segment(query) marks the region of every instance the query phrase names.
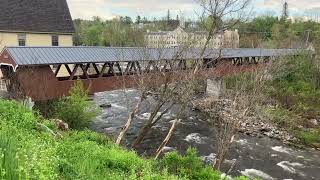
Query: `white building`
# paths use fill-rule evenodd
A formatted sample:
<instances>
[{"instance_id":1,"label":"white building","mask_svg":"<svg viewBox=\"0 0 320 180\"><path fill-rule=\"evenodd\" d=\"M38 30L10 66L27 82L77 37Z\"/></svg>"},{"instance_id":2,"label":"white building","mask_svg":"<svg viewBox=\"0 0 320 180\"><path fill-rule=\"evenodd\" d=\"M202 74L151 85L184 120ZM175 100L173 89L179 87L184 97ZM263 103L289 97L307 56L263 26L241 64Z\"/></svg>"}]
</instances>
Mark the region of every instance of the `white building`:
<instances>
[{"instance_id":1,"label":"white building","mask_svg":"<svg viewBox=\"0 0 320 180\"><path fill-rule=\"evenodd\" d=\"M204 31L198 31L190 33L186 32L183 28L179 27L172 31L168 31L150 32L146 33L145 38L145 43L147 47L157 48L176 47L192 47L199 48L204 47L208 36L208 32ZM209 42L207 48L239 48L239 35L237 30L235 31L226 31L218 34L213 37Z\"/></svg>"}]
</instances>

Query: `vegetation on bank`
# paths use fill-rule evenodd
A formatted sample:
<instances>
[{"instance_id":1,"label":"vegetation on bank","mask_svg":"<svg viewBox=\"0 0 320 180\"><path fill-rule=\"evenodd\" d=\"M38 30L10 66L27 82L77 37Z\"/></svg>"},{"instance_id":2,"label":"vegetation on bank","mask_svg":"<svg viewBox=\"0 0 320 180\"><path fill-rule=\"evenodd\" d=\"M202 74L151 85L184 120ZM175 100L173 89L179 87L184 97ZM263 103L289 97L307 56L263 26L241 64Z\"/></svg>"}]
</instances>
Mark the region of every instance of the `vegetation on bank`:
<instances>
[{"instance_id":1,"label":"vegetation on bank","mask_svg":"<svg viewBox=\"0 0 320 180\"><path fill-rule=\"evenodd\" d=\"M262 111L265 116L280 127L282 127L286 129L298 138L304 143L308 145L319 147L320 141L320 126L311 123L320 120L320 78L319 73L320 73L318 61L307 54L302 53L298 56L292 57L284 57L274 62L268 71L268 76L265 80L264 84L259 89L261 97L257 97L258 103L263 108L258 108L258 111ZM245 73L243 74L226 78L226 84L228 89L242 86L242 82L246 82L246 86L243 90L247 92L256 90L257 86L261 86L255 81L255 73Z\"/></svg>"},{"instance_id":2,"label":"vegetation on bank","mask_svg":"<svg viewBox=\"0 0 320 180\"><path fill-rule=\"evenodd\" d=\"M316 60L307 55L302 54L302 55L296 57L283 59L276 64L272 72L273 79L269 82L268 95L277 101L279 106L272 110L268 110L271 115L273 120L281 126L286 127L298 137L306 144L315 145L320 143L320 130L319 126L313 125L311 121L317 121L320 117L320 75L319 65Z\"/></svg>"},{"instance_id":3,"label":"vegetation on bank","mask_svg":"<svg viewBox=\"0 0 320 180\"><path fill-rule=\"evenodd\" d=\"M202 160L197 155L195 150L190 149L184 157L176 153L169 153L163 159L158 161L139 157L135 152L126 150L117 146L111 141L103 135L86 130L81 131L73 130L63 132L58 130L54 123L50 120L44 119L17 102L13 101L0 100L0 179L113 179L211 179L221 179L220 173L203 164ZM238 179L246 179L243 176Z\"/></svg>"}]
</instances>

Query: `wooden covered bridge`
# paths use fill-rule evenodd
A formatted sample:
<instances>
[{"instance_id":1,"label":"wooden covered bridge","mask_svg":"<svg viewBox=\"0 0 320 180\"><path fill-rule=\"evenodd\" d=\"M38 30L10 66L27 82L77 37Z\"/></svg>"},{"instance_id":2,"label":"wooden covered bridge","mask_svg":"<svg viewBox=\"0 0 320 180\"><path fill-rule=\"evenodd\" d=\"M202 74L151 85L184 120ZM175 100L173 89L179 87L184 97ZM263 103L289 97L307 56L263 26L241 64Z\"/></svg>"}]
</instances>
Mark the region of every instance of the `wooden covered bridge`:
<instances>
[{"instance_id":1,"label":"wooden covered bridge","mask_svg":"<svg viewBox=\"0 0 320 180\"><path fill-rule=\"evenodd\" d=\"M180 71L185 71L192 67L200 57L201 51L197 49L182 50L178 48L166 48L162 49L146 48L127 48L93 47L6 47L2 52L0 56L0 64L3 75L6 80L8 91L28 97L35 101L40 101L58 98L67 95L75 80L80 79L89 87L90 93L100 92L125 88L131 88L136 86L136 76L142 74L148 76L157 72ZM255 66L276 57L288 55L296 55L299 51L295 49L207 49L202 57L205 63L205 71L210 71L212 76L223 76L230 73L246 71Z\"/></svg>"}]
</instances>

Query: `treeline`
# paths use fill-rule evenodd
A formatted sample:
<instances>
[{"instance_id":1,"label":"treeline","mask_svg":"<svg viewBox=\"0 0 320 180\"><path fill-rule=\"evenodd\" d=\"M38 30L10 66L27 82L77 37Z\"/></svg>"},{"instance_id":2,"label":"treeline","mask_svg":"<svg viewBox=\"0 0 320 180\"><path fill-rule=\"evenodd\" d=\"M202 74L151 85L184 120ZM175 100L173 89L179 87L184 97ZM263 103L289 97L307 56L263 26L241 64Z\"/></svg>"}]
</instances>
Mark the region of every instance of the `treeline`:
<instances>
[{"instance_id":1,"label":"treeline","mask_svg":"<svg viewBox=\"0 0 320 180\"><path fill-rule=\"evenodd\" d=\"M168 31L173 30L180 25L179 17L172 19L168 13L168 17L165 17L159 20L157 19L150 20L144 17L137 16L135 20L133 20L129 17L121 17L105 21L98 17L95 17L91 20L84 20L78 19L74 20L74 23L76 30L74 37L74 44L78 46L80 45L91 46L131 47L136 46L144 46L144 34L148 31ZM238 29L240 34L240 47L245 48L258 48L262 47L267 48L298 48L310 44L307 42L312 42L316 47L316 41L320 36L320 24L312 21L305 22L301 20L297 20L294 22L281 18L270 16L260 16L248 22L238 24L232 29ZM200 21L193 22L189 19L185 24L188 31L205 30L205 26L201 26Z\"/></svg>"},{"instance_id":2,"label":"treeline","mask_svg":"<svg viewBox=\"0 0 320 180\"><path fill-rule=\"evenodd\" d=\"M118 20L117 19L110 21L102 21L100 18L96 17L92 21L86 20L82 20L78 19L74 20L74 24L76 31L74 38L74 44L77 46L81 45L90 46L115 46L119 47L126 46L142 46L144 41L143 34L143 30L138 28L133 28L131 19L127 18L123 18Z\"/></svg>"},{"instance_id":3,"label":"treeline","mask_svg":"<svg viewBox=\"0 0 320 180\"><path fill-rule=\"evenodd\" d=\"M281 18L270 16L262 16L254 19L252 21L240 24L236 27L238 28L240 33L240 46L246 48L255 48L259 47L272 48L298 48L307 45L311 42L317 47L317 40L320 36L319 29L320 31L320 24L316 22L311 21L307 21L297 20L294 22Z\"/></svg>"},{"instance_id":4,"label":"treeline","mask_svg":"<svg viewBox=\"0 0 320 180\"><path fill-rule=\"evenodd\" d=\"M144 35L148 30L153 31L160 31L158 30L166 31L173 30L178 26L180 21L178 19L164 18L160 20L154 19L152 21L147 19L146 17L141 18L139 15L134 22L130 17L125 17L121 17L110 20L105 21L98 17L95 17L91 20L87 20L75 19L74 22L75 29L76 31L74 37L74 45L78 46L82 45L89 46L100 46L123 47L144 46Z\"/></svg>"}]
</instances>

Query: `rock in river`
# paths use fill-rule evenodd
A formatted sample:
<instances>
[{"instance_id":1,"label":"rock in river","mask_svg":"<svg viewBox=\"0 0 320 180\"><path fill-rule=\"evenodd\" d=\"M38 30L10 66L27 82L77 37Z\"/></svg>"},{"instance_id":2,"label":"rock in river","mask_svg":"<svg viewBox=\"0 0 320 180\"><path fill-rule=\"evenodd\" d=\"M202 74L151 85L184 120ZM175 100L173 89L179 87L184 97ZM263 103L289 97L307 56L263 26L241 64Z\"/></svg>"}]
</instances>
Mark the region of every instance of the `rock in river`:
<instances>
[{"instance_id":1,"label":"rock in river","mask_svg":"<svg viewBox=\"0 0 320 180\"><path fill-rule=\"evenodd\" d=\"M101 104L100 107L103 108L111 108L113 106L109 103L104 103L106 104Z\"/></svg>"}]
</instances>

